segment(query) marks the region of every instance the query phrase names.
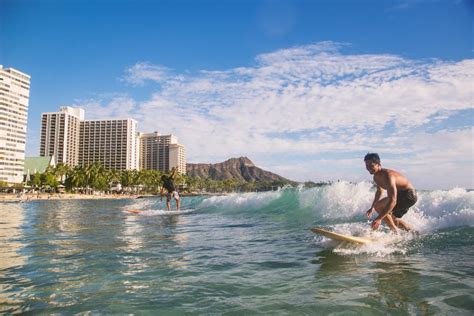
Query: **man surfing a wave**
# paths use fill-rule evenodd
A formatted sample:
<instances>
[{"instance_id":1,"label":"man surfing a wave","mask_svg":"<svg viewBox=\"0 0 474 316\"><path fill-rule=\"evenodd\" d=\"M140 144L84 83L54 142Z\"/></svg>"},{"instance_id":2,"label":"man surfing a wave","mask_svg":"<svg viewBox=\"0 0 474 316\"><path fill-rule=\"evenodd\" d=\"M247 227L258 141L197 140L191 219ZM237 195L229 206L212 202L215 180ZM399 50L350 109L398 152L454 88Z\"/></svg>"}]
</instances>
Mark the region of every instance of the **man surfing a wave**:
<instances>
[{"instance_id":1,"label":"man surfing a wave","mask_svg":"<svg viewBox=\"0 0 474 316\"><path fill-rule=\"evenodd\" d=\"M377 230L383 220L393 232L398 233L398 227L409 232L412 228L400 218L407 213L408 209L416 203L417 197L415 189L408 179L398 172L394 170L382 168L379 155L376 153L368 153L364 158L366 168L372 176L377 187L374 199L371 208L366 212L369 219L375 210L379 214L373 221L371 225L374 230ZM382 194L385 189L388 196L381 199Z\"/></svg>"},{"instance_id":2,"label":"man surfing a wave","mask_svg":"<svg viewBox=\"0 0 474 316\"><path fill-rule=\"evenodd\" d=\"M160 192L161 200L165 189L166 190L167 208L168 211L170 211L170 203L172 198L174 198L176 202L176 208L179 212L180 206L180 198L177 190L176 189L174 182L174 178L176 174L177 168L175 167L171 169L171 173L169 176L163 175L161 178L163 184Z\"/></svg>"}]
</instances>

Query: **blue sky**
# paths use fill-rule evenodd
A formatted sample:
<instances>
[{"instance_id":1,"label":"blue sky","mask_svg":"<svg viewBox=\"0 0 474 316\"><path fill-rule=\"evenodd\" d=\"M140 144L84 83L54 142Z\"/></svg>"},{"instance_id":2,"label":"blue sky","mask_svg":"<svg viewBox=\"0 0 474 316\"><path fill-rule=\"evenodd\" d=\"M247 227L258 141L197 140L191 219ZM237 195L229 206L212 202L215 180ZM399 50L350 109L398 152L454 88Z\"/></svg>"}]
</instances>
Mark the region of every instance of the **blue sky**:
<instances>
[{"instance_id":1,"label":"blue sky","mask_svg":"<svg viewBox=\"0 0 474 316\"><path fill-rule=\"evenodd\" d=\"M42 112L55 111L62 105L80 106L86 110L86 118L133 117L139 122L138 130L175 134L186 147L189 162L219 162L232 157L247 156L259 166L295 180L337 180L362 181L370 179L361 159L367 151L379 151L384 166L402 171L420 188L474 187L472 78L473 74L473 1L135 1L44 1L0 0L0 64L18 69L32 75L27 146L27 155L38 155L40 116Z\"/></svg>"}]
</instances>

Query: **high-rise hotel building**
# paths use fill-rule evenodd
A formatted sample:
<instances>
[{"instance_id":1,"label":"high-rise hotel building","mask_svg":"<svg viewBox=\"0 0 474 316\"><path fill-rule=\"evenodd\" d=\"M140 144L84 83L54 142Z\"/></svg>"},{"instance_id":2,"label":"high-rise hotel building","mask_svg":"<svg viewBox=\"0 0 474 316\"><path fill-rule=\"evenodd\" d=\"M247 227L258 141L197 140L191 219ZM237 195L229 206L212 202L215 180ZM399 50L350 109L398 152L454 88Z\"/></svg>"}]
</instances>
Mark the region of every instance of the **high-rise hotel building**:
<instances>
[{"instance_id":1,"label":"high-rise hotel building","mask_svg":"<svg viewBox=\"0 0 474 316\"><path fill-rule=\"evenodd\" d=\"M169 147L169 166L170 168L177 167L179 173L184 174L186 174L186 157L185 148L183 145L179 144L175 143L177 144L170 144Z\"/></svg>"},{"instance_id":2,"label":"high-rise hotel building","mask_svg":"<svg viewBox=\"0 0 474 316\"><path fill-rule=\"evenodd\" d=\"M69 107L61 107L59 112L42 113L40 156L52 156L56 163L62 163L72 166L86 166L98 162L106 169L125 170L140 169L168 171L175 166L181 174L186 174L186 159L184 146L178 143L177 137L173 135L161 135L157 132L151 133L137 133L137 122L132 119L84 120L84 109Z\"/></svg>"},{"instance_id":3,"label":"high-rise hotel building","mask_svg":"<svg viewBox=\"0 0 474 316\"><path fill-rule=\"evenodd\" d=\"M30 83L30 76L12 68L4 68L0 64L0 181L4 181L10 183L21 183L23 179L27 123Z\"/></svg>"},{"instance_id":4,"label":"high-rise hotel building","mask_svg":"<svg viewBox=\"0 0 474 316\"><path fill-rule=\"evenodd\" d=\"M129 170L138 168L137 155L136 121L132 119L92 120L84 120L84 109L65 107L60 108L59 112L42 113L40 156L53 156L56 163L62 163L72 166L86 166L99 161L105 169Z\"/></svg>"},{"instance_id":5,"label":"high-rise hotel building","mask_svg":"<svg viewBox=\"0 0 474 316\"><path fill-rule=\"evenodd\" d=\"M86 120L81 122L80 131L79 156L79 165L84 166L97 162L100 162L104 168L108 169L125 170L138 169L138 153L136 133L137 122L132 119L115 119L113 120Z\"/></svg>"},{"instance_id":6,"label":"high-rise hotel building","mask_svg":"<svg viewBox=\"0 0 474 316\"><path fill-rule=\"evenodd\" d=\"M186 159L184 146L178 143L177 137L173 135L161 135L157 132L152 133L138 133L139 144L140 152L139 157L140 157L139 161L140 169L151 170L159 170L165 172L169 171L172 167L177 167L179 173L184 174L186 173Z\"/></svg>"},{"instance_id":7,"label":"high-rise hotel building","mask_svg":"<svg viewBox=\"0 0 474 316\"><path fill-rule=\"evenodd\" d=\"M79 162L79 148L80 122L84 120L84 110L65 106L60 108L59 112L42 113L41 124L41 133L40 156L49 156L54 157L55 163L62 163L71 166L76 166Z\"/></svg>"}]
</instances>

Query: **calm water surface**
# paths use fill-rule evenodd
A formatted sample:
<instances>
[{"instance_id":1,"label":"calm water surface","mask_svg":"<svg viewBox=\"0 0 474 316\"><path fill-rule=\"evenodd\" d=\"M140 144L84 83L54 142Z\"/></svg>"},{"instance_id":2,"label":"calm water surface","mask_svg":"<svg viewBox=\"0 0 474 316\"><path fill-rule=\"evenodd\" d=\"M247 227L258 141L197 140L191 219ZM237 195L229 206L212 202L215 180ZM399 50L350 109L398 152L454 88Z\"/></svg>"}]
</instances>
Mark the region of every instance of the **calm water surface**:
<instances>
[{"instance_id":1,"label":"calm water surface","mask_svg":"<svg viewBox=\"0 0 474 316\"><path fill-rule=\"evenodd\" d=\"M342 230L348 227L366 227L366 222L357 211L345 211L344 216L329 216L324 210L328 205L317 204L328 192L304 192L290 191L207 198L203 197L184 198L183 206L197 210L181 215L163 216L159 199L99 201L39 201L19 204L9 203L0 204L0 313L109 313L116 314L129 313L142 314L159 312L163 315L198 314L223 314L236 315L249 314L308 315L333 313L375 315L428 315L435 314L472 315L474 310L473 269L474 256L471 195L467 197L467 207L452 207L447 211L454 222L442 226L443 214L422 217L423 209L415 209L412 222L418 220L420 235L407 237L376 249L339 249L326 240L311 233L308 228L316 225ZM129 208L144 208L145 214L134 216L123 211ZM358 188L363 192L361 205L373 197L367 188ZM347 205L332 205L341 209L347 210ZM458 206L466 202L465 198L456 202ZM426 227L422 219L433 221ZM431 192L424 199L428 206ZM467 209L462 216L453 214ZM359 208L357 201L352 201L354 208ZM340 198L349 193L339 192Z\"/></svg>"}]
</instances>

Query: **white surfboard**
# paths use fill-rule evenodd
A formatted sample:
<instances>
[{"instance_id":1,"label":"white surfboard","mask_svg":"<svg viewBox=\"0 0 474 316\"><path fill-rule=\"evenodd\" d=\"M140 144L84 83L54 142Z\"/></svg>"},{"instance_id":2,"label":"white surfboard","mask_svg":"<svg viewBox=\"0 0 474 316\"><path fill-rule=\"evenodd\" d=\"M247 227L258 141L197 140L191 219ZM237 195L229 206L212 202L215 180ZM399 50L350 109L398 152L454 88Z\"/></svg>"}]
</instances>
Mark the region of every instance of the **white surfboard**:
<instances>
[{"instance_id":1,"label":"white surfboard","mask_svg":"<svg viewBox=\"0 0 474 316\"><path fill-rule=\"evenodd\" d=\"M347 235L345 235L333 232L321 228L315 227L310 230L315 233L329 238L337 241L346 242L362 245L370 243L376 241L376 239L364 237L359 237Z\"/></svg>"},{"instance_id":2,"label":"white surfboard","mask_svg":"<svg viewBox=\"0 0 474 316\"><path fill-rule=\"evenodd\" d=\"M132 214L138 215L153 216L158 216L177 215L189 213L195 211L195 209L187 209L173 210L167 211L169 210L151 209L144 209L142 210L136 209L132 210L125 210L127 213Z\"/></svg>"}]
</instances>

